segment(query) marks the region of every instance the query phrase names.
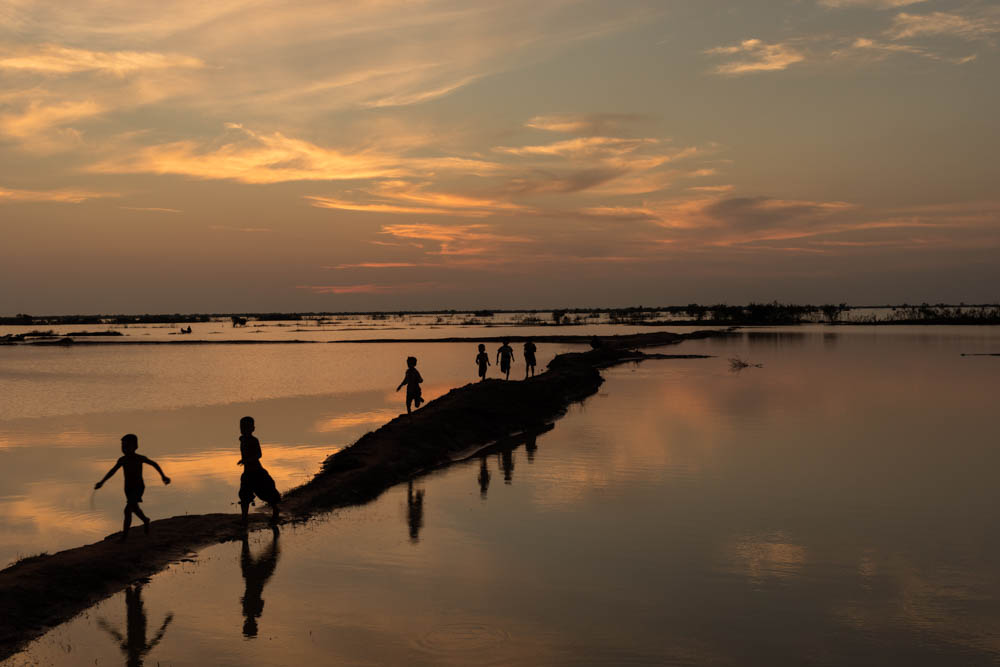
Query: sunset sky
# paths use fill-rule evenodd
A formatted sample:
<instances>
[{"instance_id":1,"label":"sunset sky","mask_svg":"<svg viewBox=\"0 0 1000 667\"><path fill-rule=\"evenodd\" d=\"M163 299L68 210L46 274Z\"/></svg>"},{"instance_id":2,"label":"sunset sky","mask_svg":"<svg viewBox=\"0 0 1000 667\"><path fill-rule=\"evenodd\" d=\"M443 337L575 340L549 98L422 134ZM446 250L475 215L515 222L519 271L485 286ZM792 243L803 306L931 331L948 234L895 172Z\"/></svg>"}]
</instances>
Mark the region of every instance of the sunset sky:
<instances>
[{"instance_id":1,"label":"sunset sky","mask_svg":"<svg viewBox=\"0 0 1000 667\"><path fill-rule=\"evenodd\" d=\"M762 301L878 303L882 302L1000 302L1000 2L982 0L504 0L352 0L343 2L75 0L69 3L0 0L0 313L215 312L646 305Z\"/></svg>"}]
</instances>

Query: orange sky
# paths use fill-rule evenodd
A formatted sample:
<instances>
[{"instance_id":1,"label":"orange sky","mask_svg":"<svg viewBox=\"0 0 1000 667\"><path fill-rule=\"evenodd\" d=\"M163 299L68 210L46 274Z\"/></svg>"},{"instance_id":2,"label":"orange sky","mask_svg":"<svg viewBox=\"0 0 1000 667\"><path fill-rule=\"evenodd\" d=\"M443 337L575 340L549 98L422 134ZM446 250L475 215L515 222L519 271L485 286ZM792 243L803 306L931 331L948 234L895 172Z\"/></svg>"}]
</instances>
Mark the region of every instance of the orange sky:
<instances>
[{"instance_id":1,"label":"orange sky","mask_svg":"<svg viewBox=\"0 0 1000 667\"><path fill-rule=\"evenodd\" d=\"M56 5L28 0L0 0L0 313L323 310L586 306L765 300L866 303L997 301L1000 212L998 153L1000 6L984 0L818 0L685 2L354 0L347 2L135 2L98 0Z\"/></svg>"}]
</instances>

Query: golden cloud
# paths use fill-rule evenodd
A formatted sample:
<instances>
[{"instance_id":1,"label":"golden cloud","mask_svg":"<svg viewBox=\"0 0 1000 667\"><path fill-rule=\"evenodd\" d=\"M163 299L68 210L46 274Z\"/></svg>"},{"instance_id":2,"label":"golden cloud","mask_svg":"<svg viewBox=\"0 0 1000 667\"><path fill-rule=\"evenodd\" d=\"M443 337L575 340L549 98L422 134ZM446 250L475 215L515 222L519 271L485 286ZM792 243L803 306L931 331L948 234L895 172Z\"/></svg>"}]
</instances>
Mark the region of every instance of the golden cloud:
<instances>
[{"instance_id":1,"label":"golden cloud","mask_svg":"<svg viewBox=\"0 0 1000 667\"><path fill-rule=\"evenodd\" d=\"M7 202L49 202L77 204L91 199L115 197L120 195L113 193L104 193L82 190L57 190L39 191L12 189L0 187L0 203Z\"/></svg>"},{"instance_id":2,"label":"golden cloud","mask_svg":"<svg viewBox=\"0 0 1000 667\"><path fill-rule=\"evenodd\" d=\"M0 69L25 71L46 74L67 74L88 71L101 71L120 76L143 70L172 69L178 68L197 69L206 66L200 59L188 56L150 52L122 51L104 52L62 47L51 43L34 47L23 48L0 55Z\"/></svg>"},{"instance_id":3,"label":"golden cloud","mask_svg":"<svg viewBox=\"0 0 1000 667\"><path fill-rule=\"evenodd\" d=\"M707 50L706 54L715 55L746 56L746 58L723 64L716 67L715 71L720 74L734 75L767 71L777 71L787 69L790 65L804 61L807 56L797 48L783 43L768 44L759 39L748 39L735 46L719 47Z\"/></svg>"}]
</instances>

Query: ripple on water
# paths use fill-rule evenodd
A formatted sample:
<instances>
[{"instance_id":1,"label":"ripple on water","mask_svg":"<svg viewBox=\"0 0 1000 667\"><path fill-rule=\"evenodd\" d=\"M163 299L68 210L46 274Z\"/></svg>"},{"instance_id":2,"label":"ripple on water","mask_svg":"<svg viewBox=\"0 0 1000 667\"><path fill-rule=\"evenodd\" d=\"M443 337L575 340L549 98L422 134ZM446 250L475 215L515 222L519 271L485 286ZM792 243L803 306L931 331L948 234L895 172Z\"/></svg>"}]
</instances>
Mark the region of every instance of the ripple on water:
<instances>
[{"instance_id":1,"label":"ripple on water","mask_svg":"<svg viewBox=\"0 0 1000 667\"><path fill-rule=\"evenodd\" d=\"M469 665L473 660L477 664L502 664L503 660L500 656L488 653L509 642L511 638L510 634L502 628L472 621L462 621L439 625L413 641L417 647L435 657L450 660L467 657Z\"/></svg>"}]
</instances>

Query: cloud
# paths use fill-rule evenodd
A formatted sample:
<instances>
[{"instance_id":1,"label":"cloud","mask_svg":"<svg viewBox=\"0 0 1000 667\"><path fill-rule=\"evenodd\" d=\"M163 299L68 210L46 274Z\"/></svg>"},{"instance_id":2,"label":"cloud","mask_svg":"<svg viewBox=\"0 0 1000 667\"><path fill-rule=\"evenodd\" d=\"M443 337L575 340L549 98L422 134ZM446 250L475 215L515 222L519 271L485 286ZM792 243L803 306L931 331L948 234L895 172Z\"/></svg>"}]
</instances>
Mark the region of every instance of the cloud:
<instances>
[{"instance_id":1,"label":"cloud","mask_svg":"<svg viewBox=\"0 0 1000 667\"><path fill-rule=\"evenodd\" d=\"M77 204L92 199L118 197L119 194L70 189L38 191L14 189L0 187L0 203L11 202L48 202Z\"/></svg>"},{"instance_id":2,"label":"cloud","mask_svg":"<svg viewBox=\"0 0 1000 667\"><path fill-rule=\"evenodd\" d=\"M710 48L706 53L712 55L745 56L744 58L720 65L715 68L716 73L732 75L769 71L778 71L787 69L791 65L802 62L806 59L806 55L796 47L784 43L768 44L758 39L748 39L734 46Z\"/></svg>"},{"instance_id":3,"label":"cloud","mask_svg":"<svg viewBox=\"0 0 1000 667\"><path fill-rule=\"evenodd\" d=\"M197 58L189 56L151 52L124 51L104 52L64 47L52 44L8 49L6 53L0 52L0 70L13 70L46 74L67 74L89 71L97 71L106 72L120 77L138 71L164 69L198 69L205 66L204 62Z\"/></svg>"},{"instance_id":4,"label":"cloud","mask_svg":"<svg viewBox=\"0 0 1000 667\"><path fill-rule=\"evenodd\" d=\"M422 266L422 264L407 262L362 262L351 264L341 264L325 268L337 270L362 268L371 269L396 268L408 268Z\"/></svg>"},{"instance_id":5,"label":"cloud","mask_svg":"<svg viewBox=\"0 0 1000 667\"><path fill-rule=\"evenodd\" d=\"M988 14L974 17L954 13L940 12L918 15L902 12L896 16L886 34L893 40L926 37L951 37L968 41L985 40L1000 32L1000 13L994 11Z\"/></svg>"},{"instance_id":6,"label":"cloud","mask_svg":"<svg viewBox=\"0 0 1000 667\"><path fill-rule=\"evenodd\" d=\"M81 100L48 105L35 101L31 102L25 110L20 113L0 115L0 134L21 139L27 139L43 133L49 129L101 114L106 108L94 100Z\"/></svg>"},{"instance_id":7,"label":"cloud","mask_svg":"<svg viewBox=\"0 0 1000 667\"><path fill-rule=\"evenodd\" d=\"M352 294L388 294L424 291L435 289L443 289L444 287L438 283L432 282L418 282L414 283L390 284L370 284L372 283L345 285L300 285L295 288L319 294L333 294L337 295Z\"/></svg>"},{"instance_id":8,"label":"cloud","mask_svg":"<svg viewBox=\"0 0 1000 667\"><path fill-rule=\"evenodd\" d=\"M269 228L245 227L240 227L217 225L213 225L208 228L214 231L257 234L258 233L271 233L273 230Z\"/></svg>"},{"instance_id":9,"label":"cloud","mask_svg":"<svg viewBox=\"0 0 1000 667\"><path fill-rule=\"evenodd\" d=\"M885 43L866 38L858 38L851 45L851 49L858 51L866 51L882 56L901 53L919 56L934 60L948 62L955 64L965 64L976 60L977 54L953 57L949 57L933 51L912 45L895 43ZM844 51L838 51L833 55L843 55Z\"/></svg>"},{"instance_id":10,"label":"cloud","mask_svg":"<svg viewBox=\"0 0 1000 667\"><path fill-rule=\"evenodd\" d=\"M500 166L486 161L459 157L414 158L367 149L351 151L325 147L278 132L257 133L236 123L228 123L226 128L241 134L218 147L188 140L131 149L121 148L118 155L102 159L86 168L92 173L146 173L182 175L207 180L231 180L252 184L269 184L296 181L319 181L393 179L409 175L436 172L488 173L497 170Z\"/></svg>"},{"instance_id":11,"label":"cloud","mask_svg":"<svg viewBox=\"0 0 1000 667\"><path fill-rule=\"evenodd\" d=\"M184 212L178 209L159 207L139 207L121 206L120 209L142 212L147 212L170 213L177 214Z\"/></svg>"},{"instance_id":12,"label":"cloud","mask_svg":"<svg viewBox=\"0 0 1000 667\"><path fill-rule=\"evenodd\" d=\"M422 90L413 91L406 93L395 93L366 102L362 106L374 108L397 106L406 106L418 104L439 98L449 94L481 78L480 74L463 77L452 82Z\"/></svg>"},{"instance_id":13,"label":"cloud","mask_svg":"<svg viewBox=\"0 0 1000 667\"><path fill-rule=\"evenodd\" d=\"M530 128L548 131L588 136L605 135L614 135L626 128L649 120L648 116L640 114L606 113L558 113L536 116L528 120L525 125Z\"/></svg>"},{"instance_id":14,"label":"cloud","mask_svg":"<svg viewBox=\"0 0 1000 667\"><path fill-rule=\"evenodd\" d=\"M501 252L512 245L530 244L534 241L530 237L496 233L491 226L484 224L450 225L422 223L384 225L381 229L381 233L397 239L407 240L428 241L438 244L438 250L431 253L446 256L471 255L480 255L492 252Z\"/></svg>"},{"instance_id":15,"label":"cloud","mask_svg":"<svg viewBox=\"0 0 1000 667\"><path fill-rule=\"evenodd\" d=\"M658 143L656 139L644 138L632 139L598 136L590 136L571 139L542 145L533 145L517 147L496 147L493 151L520 156L527 156L592 157L619 156L631 153L644 146Z\"/></svg>"},{"instance_id":16,"label":"cloud","mask_svg":"<svg viewBox=\"0 0 1000 667\"><path fill-rule=\"evenodd\" d=\"M891 9L924 2L927 0L819 0L819 4L825 6L833 8L840 8L859 7L877 9Z\"/></svg>"}]
</instances>

